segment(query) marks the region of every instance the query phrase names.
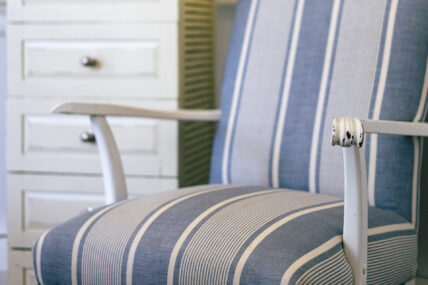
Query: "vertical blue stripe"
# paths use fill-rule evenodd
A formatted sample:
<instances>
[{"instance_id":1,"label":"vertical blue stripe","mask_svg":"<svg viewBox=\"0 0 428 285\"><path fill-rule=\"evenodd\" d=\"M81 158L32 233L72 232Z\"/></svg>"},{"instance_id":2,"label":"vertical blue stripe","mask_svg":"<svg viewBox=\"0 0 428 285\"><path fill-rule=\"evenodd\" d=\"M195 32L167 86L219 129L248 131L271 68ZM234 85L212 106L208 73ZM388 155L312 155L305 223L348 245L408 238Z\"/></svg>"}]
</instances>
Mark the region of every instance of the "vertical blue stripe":
<instances>
[{"instance_id":1,"label":"vertical blue stripe","mask_svg":"<svg viewBox=\"0 0 428 285\"><path fill-rule=\"evenodd\" d=\"M97 213L105 207L102 207L91 212L85 213L62 224L51 229L45 237L41 253L42 256L41 261L41 272L39 272L43 277L44 284L56 284L57 280L62 280L64 283L71 284L72 252L75 238L80 229L89 218ZM52 268L59 269L61 270L52 270ZM78 267L78 274L80 271Z\"/></svg>"},{"instance_id":2,"label":"vertical blue stripe","mask_svg":"<svg viewBox=\"0 0 428 285\"><path fill-rule=\"evenodd\" d=\"M386 6L382 32L380 48L379 47L378 63L377 63L375 79L373 89L370 105L369 113L368 118L372 120L376 100L376 96L379 84L379 81L381 70L385 44L386 35L388 23L388 17L391 7L391 0L387 2L387 8ZM366 164L367 178L369 174L368 172L369 170L370 158L370 151L371 135L367 134L364 139L365 151Z\"/></svg>"},{"instance_id":3,"label":"vertical blue stripe","mask_svg":"<svg viewBox=\"0 0 428 285\"><path fill-rule=\"evenodd\" d=\"M394 30L388 74L380 115L380 120L412 121L417 112L423 87L428 49L428 7L425 0L415 0L413 1L400 1L398 6ZM414 146L412 137L379 135L378 140L375 188L375 196L376 206L385 209L391 210L406 218L410 223L412 216L412 195L414 156Z\"/></svg>"},{"instance_id":4,"label":"vertical blue stripe","mask_svg":"<svg viewBox=\"0 0 428 285\"><path fill-rule=\"evenodd\" d=\"M329 69L328 84L326 90L326 94L325 96L323 110L323 114L321 120L318 144L316 158L316 167L315 173L316 177L315 182L315 192L318 193L320 192L319 185L319 181L321 154L322 138L324 131L324 125L326 115L326 111L328 104L333 69L336 56L336 53L338 38L340 31L342 16L343 9L344 3L343 5L343 0L341 0L340 5L338 16L336 32L334 39L334 44L332 53L331 64L330 71Z\"/></svg>"},{"instance_id":5,"label":"vertical blue stripe","mask_svg":"<svg viewBox=\"0 0 428 285\"><path fill-rule=\"evenodd\" d=\"M92 222L88 228L87 228L80 241L78 249L77 264L77 270L76 272L77 276L76 281L77 279L77 284L79 285L83 284L82 279L82 258L85 241L89 233L94 226L97 222L98 221L107 214L119 206L123 204L122 203L118 203L103 213L94 220ZM70 268L71 270L71 265Z\"/></svg>"},{"instance_id":6,"label":"vertical blue stripe","mask_svg":"<svg viewBox=\"0 0 428 285\"><path fill-rule=\"evenodd\" d=\"M313 129L322 75L330 25L332 14L333 0L306 0L301 24L299 40L294 67L292 82L288 104L280 153L279 178L279 186L292 189L304 190L309 191L309 175L308 171L309 167L311 147L311 138L313 134Z\"/></svg>"},{"instance_id":7,"label":"vertical blue stripe","mask_svg":"<svg viewBox=\"0 0 428 285\"><path fill-rule=\"evenodd\" d=\"M289 57L289 53L291 44L291 40L293 36L293 32L290 32L288 37L287 52L285 59L281 76L282 80L281 81L281 85L280 90L278 96L277 107L274 126L273 127L273 134L272 141L270 147L269 172L268 170L269 180L269 185L273 187L273 175L272 171L273 157L274 146L277 134L277 128L282 99L283 97L283 93L286 73ZM299 0L294 1L293 16L291 22L290 31L294 31L295 20L296 16L296 12Z\"/></svg>"},{"instance_id":8,"label":"vertical blue stripe","mask_svg":"<svg viewBox=\"0 0 428 285\"><path fill-rule=\"evenodd\" d=\"M247 72L248 60L251 51L255 26L256 26L260 3L263 0L258 0L257 4L255 8L254 17L251 28L248 46L242 78L238 95L236 114L233 124L229 150L232 154L233 150L234 141L235 133L234 129L235 130L237 122L237 118L240 110L240 103L242 95L242 92L246 77ZM231 161L232 155L230 154L228 157L228 163L227 161L228 169L228 174L227 172L228 180L229 182L233 183L231 179ZM257 0L252 0L255 1Z\"/></svg>"},{"instance_id":9,"label":"vertical blue stripe","mask_svg":"<svg viewBox=\"0 0 428 285\"><path fill-rule=\"evenodd\" d=\"M232 33L231 35L229 48L224 75L223 81L221 101L222 116L217 128L213 149L213 153L211 163L210 184L222 183L222 177L221 173L222 169L222 160L223 156L225 139L230 111L237 72L239 64L239 60L245 34L246 25L252 0L240 0L237 5Z\"/></svg>"},{"instance_id":10,"label":"vertical blue stripe","mask_svg":"<svg viewBox=\"0 0 428 285\"><path fill-rule=\"evenodd\" d=\"M144 280L144 284L167 284L169 260L172 252L179 238L189 225L199 216L209 208L228 199L238 196L261 191L266 190L266 187L246 186L234 187L226 190L209 192L186 199L172 206L158 216L151 224L141 238L135 251L134 264L139 266L133 266L132 279L134 284Z\"/></svg>"}]
</instances>

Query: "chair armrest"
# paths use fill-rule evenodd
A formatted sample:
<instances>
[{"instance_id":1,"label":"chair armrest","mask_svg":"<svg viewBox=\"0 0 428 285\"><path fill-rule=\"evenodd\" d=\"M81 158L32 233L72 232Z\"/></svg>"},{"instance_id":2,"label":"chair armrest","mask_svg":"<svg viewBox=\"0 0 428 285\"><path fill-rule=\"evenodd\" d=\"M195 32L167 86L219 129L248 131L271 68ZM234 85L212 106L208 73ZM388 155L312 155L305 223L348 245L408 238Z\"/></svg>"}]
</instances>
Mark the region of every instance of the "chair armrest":
<instances>
[{"instance_id":1,"label":"chair armrest","mask_svg":"<svg viewBox=\"0 0 428 285\"><path fill-rule=\"evenodd\" d=\"M128 195L123 167L118 147L105 116L123 116L149 118L186 121L203 121L208 122L220 120L221 110L176 110L172 111L141 108L111 104L88 103L80 102L63 103L53 108L52 113L59 114L82 115L89 115L95 136L101 164L105 191L105 200L106 204L112 203L127 199Z\"/></svg>"},{"instance_id":2,"label":"chair armrest","mask_svg":"<svg viewBox=\"0 0 428 285\"><path fill-rule=\"evenodd\" d=\"M352 118L333 118L333 133L332 144L348 147L352 145L362 146L364 139L364 133L399 135L410 136L428 136L428 124L426 123L410 122L379 120L358 119Z\"/></svg>"},{"instance_id":3,"label":"chair armrest","mask_svg":"<svg viewBox=\"0 0 428 285\"><path fill-rule=\"evenodd\" d=\"M390 121L358 119L352 118L333 118L333 125L332 145L336 145L343 146L345 183L344 188L344 218L343 239L345 254L352 268L355 284L366 284L367 274L367 243L368 221L368 198L366 164L363 146L365 133L398 135L413 136L428 136L428 124L423 123Z\"/></svg>"},{"instance_id":4,"label":"chair armrest","mask_svg":"<svg viewBox=\"0 0 428 285\"><path fill-rule=\"evenodd\" d=\"M125 116L136 117L151 118L175 120L188 121L219 121L222 112L218 109L212 110L176 110L172 111L142 108L111 104L88 103L76 102L66 102L68 103L63 103L53 108L52 113L61 114L89 115L92 116Z\"/></svg>"}]
</instances>

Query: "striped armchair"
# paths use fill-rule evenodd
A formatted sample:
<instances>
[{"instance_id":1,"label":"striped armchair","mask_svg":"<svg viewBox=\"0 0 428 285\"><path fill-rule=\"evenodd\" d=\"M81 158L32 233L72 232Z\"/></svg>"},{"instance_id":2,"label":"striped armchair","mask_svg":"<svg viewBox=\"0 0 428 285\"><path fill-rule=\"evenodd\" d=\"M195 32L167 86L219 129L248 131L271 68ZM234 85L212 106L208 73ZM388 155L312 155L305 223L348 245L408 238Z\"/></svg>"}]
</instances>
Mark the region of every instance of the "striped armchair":
<instances>
[{"instance_id":1,"label":"striped armchair","mask_svg":"<svg viewBox=\"0 0 428 285\"><path fill-rule=\"evenodd\" d=\"M55 113L90 114L102 155L105 186L110 204L72 219L46 232L34 245L34 267L39 284L367 284L403 284L415 278L416 269L420 167L422 148L420 136L428 136L428 126L419 122L425 119L428 87L428 0L242 0L238 3L224 79L220 111L155 111L122 106L70 103L59 106ZM211 163L211 184L128 200L120 159L104 116L124 115L195 121L214 121L219 119ZM332 117L339 117L334 121L333 142L344 147L332 147Z\"/></svg>"}]
</instances>

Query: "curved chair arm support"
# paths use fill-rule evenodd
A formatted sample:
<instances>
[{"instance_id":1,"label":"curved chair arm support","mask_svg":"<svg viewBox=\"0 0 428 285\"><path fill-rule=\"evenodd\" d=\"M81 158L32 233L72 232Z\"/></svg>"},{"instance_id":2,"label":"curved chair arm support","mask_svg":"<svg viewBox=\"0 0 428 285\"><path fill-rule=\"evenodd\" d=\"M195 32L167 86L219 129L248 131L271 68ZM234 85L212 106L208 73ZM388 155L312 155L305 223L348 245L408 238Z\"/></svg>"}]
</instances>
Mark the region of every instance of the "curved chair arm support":
<instances>
[{"instance_id":1,"label":"curved chair arm support","mask_svg":"<svg viewBox=\"0 0 428 285\"><path fill-rule=\"evenodd\" d=\"M105 190L105 198L106 204L112 203L127 199L128 197L124 172L119 150L111 130L105 117L108 116L125 116L189 121L218 121L222 112L219 110L184 110L170 111L139 108L110 104L85 103L73 102L61 104L52 109L52 113L59 114L90 115L92 127L94 132L99 153L102 171Z\"/></svg>"},{"instance_id":2,"label":"curved chair arm support","mask_svg":"<svg viewBox=\"0 0 428 285\"><path fill-rule=\"evenodd\" d=\"M428 136L428 124L423 123L357 119L353 118L333 118L333 125L332 145L338 145L343 146L344 158L345 187L344 194L344 219L343 238L345 254L351 266L354 277L354 284L366 284L367 274L367 239L368 217L368 204L366 164L363 145L365 133L384 134L414 136Z\"/></svg>"},{"instance_id":3,"label":"curved chair arm support","mask_svg":"<svg viewBox=\"0 0 428 285\"><path fill-rule=\"evenodd\" d=\"M87 115L108 116L125 116L134 117L151 118L175 120L188 121L219 121L221 114L221 110L217 109L213 110L172 110L174 111L132 107L113 104L87 103L79 102L66 102L68 103L63 103L53 108L52 113L61 114Z\"/></svg>"},{"instance_id":4,"label":"curved chair arm support","mask_svg":"<svg viewBox=\"0 0 428 285\"><path fill-rule=\"evenodd\" d=\"M128 197L124 172L119 150L110 127L109 126L105 116L90 116L90 118L98 149L102 169L105 194L105 203L108 204L127 199Z\"/></svg>"}]
</instances>

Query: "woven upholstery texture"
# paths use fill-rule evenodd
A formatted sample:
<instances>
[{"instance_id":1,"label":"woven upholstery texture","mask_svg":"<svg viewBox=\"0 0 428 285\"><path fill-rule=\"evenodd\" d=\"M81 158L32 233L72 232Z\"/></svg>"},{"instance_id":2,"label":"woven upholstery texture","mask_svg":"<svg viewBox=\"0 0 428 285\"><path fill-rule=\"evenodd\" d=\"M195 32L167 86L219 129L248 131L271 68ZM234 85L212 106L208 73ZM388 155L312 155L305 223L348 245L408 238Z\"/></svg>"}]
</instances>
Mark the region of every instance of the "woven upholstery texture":
<instances>
[{"instance_id":1,"label":"woven upholstery texture","mask_svg":"<svg viewBox=\"0 0 428 285\"><path fill-rule=\"evenodd\" d=\"M211 183L224 183L262 185L295 189L343 197L343 167L342 150L338 147L331 147L332 117L350 117L405 121L420 121L425 117L427 96L428 16L428 0L381 0L377 1L327 0L304 0L300 1L284 0L241 0L238 4L222 91L222 118L217 131L211 170ZM367 162L369 197L370 205L394 211L412 223L417 224L417 200L419 184L421 141L409 137L386 135L372 135L366 137L365 146Z\"/></svg>"},{"instance_id":2,"label":"woven upholstery texture","mask_svg":"<svg viewBox=\"0 0 428 285\"><path fill-rule=\"evenodd\" d=\"M250 186L224 185L206 185L141 198L111 205L80 216L52 229L39 239L34 248L36 276L41 284L245 284L352 284L352 271L345 257L342 244L343 201L336 197L290 190ZM403 218L391 212L370 207L368 273L369 284L397 284L406 282L416 275L416 235L412 225Z\"/></svg>"},{"instance_id":3,"label":"woven upholstery texture","mask_svg":"<svg viewBox=\"0 0 428 285\"><path fill-rule=\"evenodd\" d=\"M333 116L405 121L422 121L426 113L428 82L428 0L239 0L224 77L221 102L222 116L217 128L211 164L211 184L154 195L109 205L74 218L42 235L33 247L34 265L38 282L46 284L352 284L352 271L344 253L342 239L343 215L343 161L341 148L331 146L331 125ZM415 277L416 266L419 187L422 144L420 139L404 136L373 135L365 137L369 198L368 284L401 284Z\"/></svg>"}]
</instances>

